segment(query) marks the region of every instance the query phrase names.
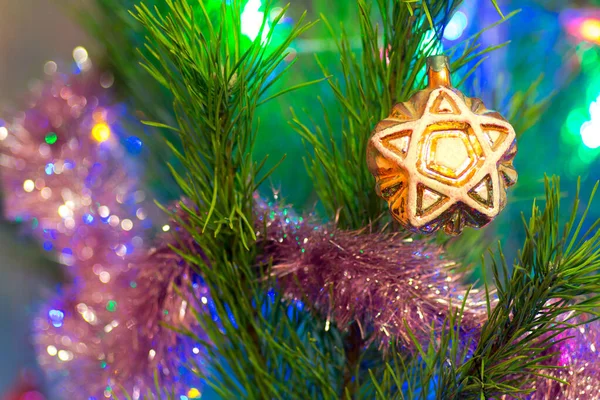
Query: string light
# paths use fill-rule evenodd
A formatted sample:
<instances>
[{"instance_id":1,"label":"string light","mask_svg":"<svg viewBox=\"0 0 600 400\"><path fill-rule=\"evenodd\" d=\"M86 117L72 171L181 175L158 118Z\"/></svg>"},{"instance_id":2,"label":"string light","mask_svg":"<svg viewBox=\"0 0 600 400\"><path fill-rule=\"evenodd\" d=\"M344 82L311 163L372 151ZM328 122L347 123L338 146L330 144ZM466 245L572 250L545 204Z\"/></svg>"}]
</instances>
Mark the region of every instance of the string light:
<instances>
[{"instance_id":1,"label":"string light","mask_svg":"<svg viewBox=\"0 0 600 400\"><path fill-rule=\"evenodd\" d=\"M101 218L107 218L110 214L110 209L106 206L101 206L98 208L98 212Z\"/></svg>"},{"instance_id":2,"label":"string light","mask_svg":"<svg viewBox=\"0 0 600 400\"><path fill-rule=\"evenodd\" d=\"M596 19L586 19L581 23L580 28L580 33L583 39L593 42L600 42L600 20Z\"/></svg>"},{"instance_id":3,"label":"string light","mask_svg":"<svg viewBox=\"0 0 600 400\"><path fill-rule=\"evenodd\" d=\"M270 28L268 21L264 20L264 12L260 11L259 10L262 4L260 0L249 0L244 9L241 15L241 32L251 40L254 41L259 34L264 21L264 25L262 36L262 42L264 43L269 32Z\"/></svg>"},{"instance_id":4,"label":"string light","mask_svg":"<svg viewBox=\"0 0 600 400\"><path fill-rule=\"evenodd\" d=\"M100 122L95 124L93 128L91 133L94 140L100 143L107 141L110 137L111 133L110 127L105 123L104 122Z\"/></svg>"},{"instance_id":5,"label":"string light","mask_svg":"<svg viewBox=\"0 0 600 400\"><path fill-rule=\"evenodd\" d=\"M27 192L31 192L34 190L35 186L34 182L32 180L28 179L29 180L25 180L23 184L23 189Z\"/></svg>"},{"instance_id":6,"label":"string light","mask_svg":"<svg viewBox=\"0 0 600 400\"><path fill-rule=\"evenodd\" d=\"M58 213L60 217L65 218L69 218L73 216L73 213L71 209L66 205L62 205L58 207Z\"/></svg>"},{"instance_id":7,"label":"string light","mask_svg":"<svg viewBox=\"0 0 600 400\"><path fill-rule=\"evenodd\" d=\"M462 35L467 26L468 22L468 17L461 11L456 12L448 23L444 31L444 38L448 40L453 41L459 39Z\"/></svg>"},{"instance_id":8,"label":"string light","mask_svg":"<svg viewBox=\"0 0 600 400\"><path fill-rule=\"evenodd\" d=\"M133 222L129 219L123 219L125 220L121 221L121 225L122 229L126 231L130 231L133 227Z\"/></svg>"},{"instance_id":9,"label":"string light","mask_svg":"<svg viewBox=\"0 0 600 400\"><path fill-rule=\"evenodd\" d=\"M52 321L52 325L57 328L61 327L63 324L64 314L61 310L51 309L48 313L48 315L51 321Z\"/></svg>"},{"instance_id":10,"label":"string light","mask_svg":"<svg viewBox=\"0 0 600 400\"><path fill-rule=\"evenodd\" d=\"M56 356L58 352L57 348L55 346L51 345L50 345L48 346L47 347L47 351L50 356Z\"/></svg>"},{"instance_id":11,"label":"string light","mask_svg":"<svg viewBox=\"0 0 600 400\"><path fill-rule=\"evenodd\" d=\"M74 355L70 352L65 350L59 350L58 353L58 358L63 362L72 360L73 356Z\"/></svg>"},{"instance_id":12,"label":"string light","mask_svg":"<svg viewBox=\"0 0 600 400\"><path fill-rule=\"evenodd\" d=\"M44 65L44 73L48 75L52 75L57 72L58 67L55 61L47 61Z\"/></svg>"},{"instance_id":13,"label":"string light","mask_svg":"<svg viewBox=\"0 0 600 400\"><path fill-rule=\"evenodd\" d=\"M87 50L81 46L77 46L73 51L72 55L79 69L86 71L90 69L92 65L90 60L88 54Z\"/></svg>"},{"instance_id":14,"label":"string light","mask_svg":"<svg viewBox=\"0 0 600 400\"><path fill-rule=\"evenodd\" d=\"M600 147L600 94L596 100L597 101L592 102L589 108L591 119L583 124L580 129L580 133L582 140L583 144L587 147L593 149Z\"/></svg>"}]
</instances>

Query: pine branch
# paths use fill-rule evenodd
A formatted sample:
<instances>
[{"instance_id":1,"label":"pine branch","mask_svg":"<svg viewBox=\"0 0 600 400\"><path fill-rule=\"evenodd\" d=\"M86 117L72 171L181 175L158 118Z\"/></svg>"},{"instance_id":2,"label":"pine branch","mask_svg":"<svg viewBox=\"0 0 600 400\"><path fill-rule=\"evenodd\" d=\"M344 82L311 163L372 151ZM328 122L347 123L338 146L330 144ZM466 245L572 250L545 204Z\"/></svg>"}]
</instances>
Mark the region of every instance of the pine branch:
<instances>
[{"instance_id":1,"label":"pine branch","mask_svg":"<svg viewBox=\"0 0 600 400\"><path fill-rule=\"evenodd\" d=\"M346 365L344 373L341 398L351 400L356 398L356 394L358 387L358 381L357 377L360 365L361 349L364 345L364 341L361 333L360 328L356 322L353 322L349 328L349 332L346 336L344 343L344 348L346 361Z\"/></svg>"},{"instance_id":2,"label":"pine branch","mask_svg":"<svg viewBox=\"0 0 600 400\"><path fill-rule=\"evenodd\" d=\"M262 34L267 24L265 20L255 42L248 43L242 38L240 25L241 3L235 0L231 4L221 1L217 15L211 15L202 0L193 6L186 0L165 0L166 13L143 4L135 8L135 16L146 29L148 35L143 67L172 94L176 125L171 128L179 137L179 146L169 145L185 171L179 174L172 168L174 176L185 196L191 200L193 207L182 205L187 217L173 216L197 243L195 249L172 249L189 263L197 267L212 296L211 313L193 311L212 344L206 347L209 359L216 360L202 376L224 398L317 398L332 399L338 397L337 370L333 355L322 352L323 344L310 331L299 328L306 325L307 314L291 310L281 297L268 294L274 283L266 279L257 279L261 275L256 266L257 253L252 195L264 176L261 171L264 163L253 162L251 156L258 129L255 113L259 105L288 91L267 94L268 89L281 78L280 67L289 44L311 26L302 16L286 38L278 44L270 46L273 31ZM180 332L196 339L193 332Z\"/></svg>"},{"instance_id":3,"label":"pine branch","mask_svg":"<svg viewBox=\"0 0 600 400\"><path fill-rule=\"evenodd\" d=\"M570 327L573 318L585 313L597 315L600 304L600 276L597 271L600 267L600 220L595 221L586 231L582 233L586 215L590 207L597 184L581 218L577 221L576 216L579 205L579 186L570 218L561 230L560 222L560 191L558 178L546 182L546 203L543 211L534 203L530 220L525 223L526 240L511 273L501 250L492 258L492 267L498 300L480 334L479 342L471 358L458 365L442 369L442 385L437 398L458 399L475 397L490 398L500 395L519 396L529 392L527 384L544 368L543 361L548 357L544 353L552 343L552 338ZM563 324L559 322L564 315L570 315Z\"/></svg>"},{"instance_id":4,"label":"pine branch","mask_svg":"<svg viewBox=\"0 0 600 400\"><path fill-rule=\"evenodd\" d=\"M519 91L513 94L508 101L508 110L505 115L508 120L513 124L518 139L530 129L537 124L549 106L552 99L555 93L552 93L540 99L537 98L536 94L545 76L541 75L524 91Z\"/></svg>"},{"instance_id":5,"label":"pine branch","mask_svg":"<svg viewBox=\"0 0 600 400\"><path fill-rule=\"evenodd\" d=\"M444 382L439 378L447 371L453 371L448 366L459 365L468 359L473 337L466 337L461 332L460 325L467 298L465 297L461 307L451 307L448 311L446 319L440 327L431 327L432 334L427 347L423 347L420 341L414 336L411 336L418 350L418 356L402 355L396 351L392 351L389 358L382 365L370 370L370 380L363 385L364 398L374 398L380 400L396 399L401 400L418 400L432 399L447 400L442 396Z\"/></svg>"},{"instance_id":6,"label":"pine branch","mask_svg":"<svg viewBox=\"0 0 600 400\"><path fill-rule=\"evenodd\" d=\"M493 302L491 292L486 284L489 319L479 332L461 333L460 324L466 299L458 312L450 310L442 328L434 331L426 348L413 336L420 357L406 359L394 353L378 374L371 371L371 381L362 389L371 389L371 398L384 399L435 399L439 400L505 398L523 398L534 390L532 383L545 370L558 367L547 364L557 335L584 322L585 318L576 318L583 313L599 317L600 261L600 219L590 223L585 218L591 206L597 183L581 218L576 218L579 207L578 188L569 219L561 229L560 190L558 178L546 180L545 208L541 210L534 202L531 219L523 222L527 237L511 272L500 248L492 259L492 271L496 284L497 300Z\"/></svg>"}]
</instances>

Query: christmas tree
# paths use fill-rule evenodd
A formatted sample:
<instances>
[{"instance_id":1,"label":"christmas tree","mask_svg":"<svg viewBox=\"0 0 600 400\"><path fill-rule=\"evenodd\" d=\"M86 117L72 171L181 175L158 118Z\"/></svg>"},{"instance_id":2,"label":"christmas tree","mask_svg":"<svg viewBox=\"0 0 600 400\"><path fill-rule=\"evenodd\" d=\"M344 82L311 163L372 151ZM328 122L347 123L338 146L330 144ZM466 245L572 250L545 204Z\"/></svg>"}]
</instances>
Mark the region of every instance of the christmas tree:
<instances>
[{"instance_id":1,"label":"christmas tree","mask_svg":"<svg viewBox=\"0 0 600 400\"><path fill-rule=\"evenodd\" d=\"M531 166L520 171L519 184L513 162L538 163L551 146L537 135L555 105L539 70L512 59L513 86L495 72L493 83L482 82L484 68L509 44L486 35L533 11L505 11L493 0L481 2L488 22L462 41L468 10L462 0L370 1L280 5L270 1L158 0L134 1L98 0L68 9L103 46L106 56L95 58L80 46L73 51L75 64L67 68L51 61L44 66L45 78L33 87L24 110L5 110L0 130L5 216L38 240L68 278L31 322L38 358L57 399L239 399L594 399L600 397L600 373L596 353L600 296L600 217L593 207L596 184L586 175L576 183L570 174L565 183ZM583 72L576 80L597 70L600 19L579 10L565 10L559 18L581 43L575 52ZM586 146L593 149L597 134L598 105L593 102L588 115L578 109L567 116L564 131L575 124ZM594 155L585 150L577 163L570 162L571 175L591 163ZM553 89L563 93L574 85L564 78ZM586 93L591 102L600 91L595 82Z\"/></svg>"}]
</instances>

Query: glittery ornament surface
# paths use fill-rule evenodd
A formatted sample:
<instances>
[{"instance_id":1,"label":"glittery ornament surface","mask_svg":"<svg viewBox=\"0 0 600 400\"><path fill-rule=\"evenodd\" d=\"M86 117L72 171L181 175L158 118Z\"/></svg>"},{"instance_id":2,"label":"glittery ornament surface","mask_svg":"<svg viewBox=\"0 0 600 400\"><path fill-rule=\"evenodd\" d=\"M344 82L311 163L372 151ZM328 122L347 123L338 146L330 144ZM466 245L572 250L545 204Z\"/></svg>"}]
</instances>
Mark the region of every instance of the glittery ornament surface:
<instances>
[{"instance_id":1,"label":"glittery ornament surface","mask_svg":"<svg viewBox=\"0 0 600 400\"><path fill-rule=\"evenodd\" d=\"M414 345L407 331L407 325L423 342L429 338L432 323L439 327L447 315L451 303L455 306L461 306L467 288L460 283L463 276L449 272L456 263L447 259L440 248L397 235L342 231L319 225L295 215L290 209L259 202L258 218L268 227L265 233L268 246L265 256L272 257L273 271L283 292L290 298L305 302L306 306L320 313L329 323L335 323L343 331L354 321L359 325L363 337L386 348L393 342L409 349L414 349ZM486 318L485 303L476 291L471 291L466 304L462 326L467 331L476 330Z\"/></svg>"},{"instance_id":2,"label":"glittery ornament surface","mask_svg":"<svg viewBox=\"0 0 600 400\"><path fill-rule=\"evenodd\" d=\"M22 222L65 267L72 280L42 311L34 321L35 338L40 365L46 370L54 387L62 398L109 398L121 384L134 399L154 388L153 373L158 370L160 383L184 395L198 382L186 361L202 366L204 352L193 343L160 326L161 321L183 327L194 325L194 319L187 311L189 305L175 293L175 287L193 287L198 297L206 296L205 289L194 281L188 267L166 255L164 249L176 240L171 233L153 248L152 235L167 222L155 217L163 214L152 204L152 197L139 186L141 169L133 154L121 144L130 139L123 125L126 108L113 102L105 81L91 71L70 75L63 75L53 70L44 82L35 86L26 112L5 113L0 140L0 169L5 196L5 207L8 218Z\"/></svg>"},{"instance_id":3,"label":"glittery ornament surface","mask_svg":"<svg viewBox=\"0 0 600 400\"><path fill-rule=\"evenodd\" d=\"M369 167L377 181L377 193L388 202L392 216L406 227L419 233L431 233L441 228L450 234L459 234L465 226L482 227L494 219L506 205L506 189L516 182L517 176L512 164L516 151L515 129L497 113L487 110L480 100L467 98L451 86L447 58L438 56L433 60L446 60L438 70L429 59L429 88L417 93L407 102L395 105L390 116L378 124L369 141L367 159Z\"/></svg>"}]
</instances>

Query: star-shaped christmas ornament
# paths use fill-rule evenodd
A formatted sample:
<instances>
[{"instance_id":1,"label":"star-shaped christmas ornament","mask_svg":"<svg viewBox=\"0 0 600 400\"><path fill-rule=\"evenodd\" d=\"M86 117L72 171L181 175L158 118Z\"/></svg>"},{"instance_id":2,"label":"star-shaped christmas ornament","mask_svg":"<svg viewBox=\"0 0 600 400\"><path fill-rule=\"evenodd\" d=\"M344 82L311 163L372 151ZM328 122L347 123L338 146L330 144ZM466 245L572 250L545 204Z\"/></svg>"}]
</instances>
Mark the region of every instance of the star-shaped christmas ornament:
<instances>
[{"instance_id":1,"label":"star-shaped christmas ornament","mask_svg":"<svg viewBox=\"0 0 600 400\"><path fill-rule=\"evenodd\" d=\"M514 129L500 114L486 109L481 100L466 97L451 86L448 57L436 56L428 59L429 87L413 96L409 101L394 106L391 115L377 125L369 141L367 159L369 167L377 182L377 193L388 202L393 217L406 227L416 232L431 233L443 227L447 233L455 235L461 233L465 225L479 228L492 221L506 205L506 190L516 182L517 174L512 164L516 151L516 138Z\"/></svg>"}]
</instances>

